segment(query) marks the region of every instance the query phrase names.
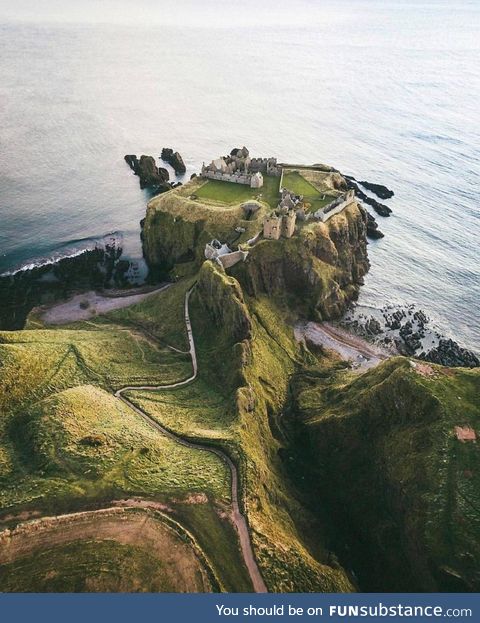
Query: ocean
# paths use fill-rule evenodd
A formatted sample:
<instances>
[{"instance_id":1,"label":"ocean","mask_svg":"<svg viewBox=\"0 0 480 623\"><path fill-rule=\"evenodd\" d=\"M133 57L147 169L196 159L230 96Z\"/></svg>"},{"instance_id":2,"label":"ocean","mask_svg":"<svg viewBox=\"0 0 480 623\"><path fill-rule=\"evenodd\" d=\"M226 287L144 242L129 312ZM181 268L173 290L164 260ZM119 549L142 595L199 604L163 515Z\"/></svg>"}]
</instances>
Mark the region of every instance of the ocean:
<instances>
[{"instance_id":1,"label":"ocean","mask_svg":"<svg viewBox=\"0 0 480 623\"><path fill-rule=\"evenodd\" d=\"M376 217L385 238L369 242L371 268L359 301L366 306L413 303L430 316L442 332L480 352L480 266L478 248L480 228L480 4L476 1L403 1L342 0L323 2L206 2L185 5L183 13L171 2L106 3L104 13L90 13L91 3L77 3L69 14L67 4L47 0L36 13L32 2L9 3L0 1L0 273L22 269L80 252L111 236L122 240L123 256L133 261L139 281L146 273L141 255L140 224L149 197L122 159L128 153L159 155L163 146L172 147L182 153L188 169L185 180L205 162L245 144L253 155L276 156L282 161L327 163L356 178L384 184L396 192L386 203L394 210L391 218Z\"/></svg>"}]
</instances>

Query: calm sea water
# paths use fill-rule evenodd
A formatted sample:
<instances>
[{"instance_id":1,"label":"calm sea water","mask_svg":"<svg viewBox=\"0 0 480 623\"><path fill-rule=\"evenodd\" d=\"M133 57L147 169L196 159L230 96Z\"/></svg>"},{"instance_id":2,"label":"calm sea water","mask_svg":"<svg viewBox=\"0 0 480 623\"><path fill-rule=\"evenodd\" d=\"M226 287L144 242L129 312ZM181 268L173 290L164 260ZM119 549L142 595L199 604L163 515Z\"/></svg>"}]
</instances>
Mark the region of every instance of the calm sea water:
<instances>
[{"instance_id":1,"label":"calm sea water","mask_svg":"<svg viewBox=\"0 0 480 623\"><path fill-rule=\"evenodd\" d=\"M377 218L386 238L369 244L372 267L360 300L367 305L415 302L435 319L441 329L471 348L480 349L480 266L478 248L480 213L480 2L421 2L342 0L334 2L295 2L295 15L281 3L261 4L245 2L242 19L211 20L213 4L208 19L194 19L185 24L144 16L130 24L79 23L85 18L78 9L72 19L39 21L33 12L16 21L13 8L0 24L0 273L87 247L108 233L123 232L126 256L141 259L139 225L148 198L123 161L124 153L159 155L162 146L173 146L183 154L190 175L204 161L245 143L253 154L278 156L281 160L328 163L360 179L381 182L395 190L392 218Z\"/></svg>"}]
</instances>

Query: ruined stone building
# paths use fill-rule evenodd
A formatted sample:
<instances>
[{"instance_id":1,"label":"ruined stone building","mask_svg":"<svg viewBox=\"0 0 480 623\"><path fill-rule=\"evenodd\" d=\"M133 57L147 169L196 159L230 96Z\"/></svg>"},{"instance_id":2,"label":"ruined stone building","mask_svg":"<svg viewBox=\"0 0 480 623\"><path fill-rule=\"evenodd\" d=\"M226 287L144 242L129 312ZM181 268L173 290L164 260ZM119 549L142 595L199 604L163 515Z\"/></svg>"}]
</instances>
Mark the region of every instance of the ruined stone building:
<instances>
[{"instance_id":1,"label":"ruined stone building","mask_svg":"<svg viewBox=\"0 0 480 623\"><path fill-rule=\"evenodd\" d=\"M263 175L276 176L280 176L282 168L278 166L276 158L250 158L248 148L244 147L240 149L233 149L229 156L220 157L214 160L208 165L203 164L200 175L201 177L209 179L217 179L223 181L248 185L252 188L261 188L264 182Z\"/></svg>"},{"instance_id":2,"label":"ruined stone building","mask_svg":"<svg viewBox=\"0 0 480 623\"><path fill-rule=\"evenodd\" d=\"M288 210L287 212L281 213L277 211L273 211L272 213L265 217L263 224L263 238L277 240L282 236L286 238L292 237L295 231L296 218L296 214L294 210Z\"/></svg>"}]
</instances>

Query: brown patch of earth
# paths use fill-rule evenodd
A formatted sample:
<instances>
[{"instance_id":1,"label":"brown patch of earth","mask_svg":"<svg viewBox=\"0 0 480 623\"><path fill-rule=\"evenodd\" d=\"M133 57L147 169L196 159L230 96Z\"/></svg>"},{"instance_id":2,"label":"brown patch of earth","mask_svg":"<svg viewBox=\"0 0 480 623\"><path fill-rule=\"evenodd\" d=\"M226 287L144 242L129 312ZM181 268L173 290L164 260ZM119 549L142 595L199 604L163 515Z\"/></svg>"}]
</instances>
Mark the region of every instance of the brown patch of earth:
<instances>
[{"instance_id":1,"label":"brown patch of earth","mask_svg":"<svg viewBox=\"0 0 480 623\"><path fill-rule=\"evenodd\" d=\"M411 366L416 372L422 376L426 377L430 377L435 376L436 370L429 365L425 363L417 361L410 361Z\"/></svg>"},{"instance_id":2,"label":"brown patch of earth","mask_svg":"<svg viewBox=\"0 0 480 623\"><path fill-rule=\"evenodd\" d=\"M0 564L9 564L40 551L50 550L73 542L90 541L113 541L147 550L149 554L158 557L167 582L174 592L210 592L212 588L207 564L202 554L186 535L180 536L175 529L163 521L159 515L137 508L110 508L94 511L89 511L54 517L47 517L21 524L14 529L0 531Z\"/></svg>"},{"instance_id":3,"label":"brown patch of earth","mask_svg":"<svg viewBox=\"0 0 480 623\"><path fill-rule=\"evenodd\" d=\"M468 426L455 426L454 431L458 440L462 442L472 441L475 442L477 437L475 430Z\"/></svg>"}]
</instances>

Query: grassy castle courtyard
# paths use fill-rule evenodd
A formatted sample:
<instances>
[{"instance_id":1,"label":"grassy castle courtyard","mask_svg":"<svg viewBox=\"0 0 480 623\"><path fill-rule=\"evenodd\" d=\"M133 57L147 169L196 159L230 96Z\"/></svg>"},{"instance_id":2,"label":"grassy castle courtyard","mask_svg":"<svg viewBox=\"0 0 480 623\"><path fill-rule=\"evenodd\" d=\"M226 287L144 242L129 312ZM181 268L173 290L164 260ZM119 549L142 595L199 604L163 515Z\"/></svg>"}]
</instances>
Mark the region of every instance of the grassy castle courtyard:
<instances>
[{"instance_id":1,"label":"grassy castle courtyard","mask_svg":"<svg viewBox=\"0 0 480 623\"><path fill-rule=\"evenodd\" d=\"M254 199L258 199L267 203L274 209L278 204L279 196L279 185L280 177L264 176L264 183L262 188L252 188L246 185L218 180L207 180L196 192L198 199L214 201L225 204L235 204Z\"/></svg>"}]
</instances>

